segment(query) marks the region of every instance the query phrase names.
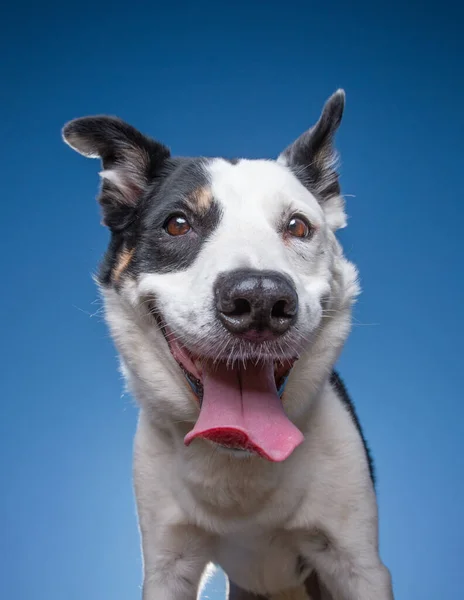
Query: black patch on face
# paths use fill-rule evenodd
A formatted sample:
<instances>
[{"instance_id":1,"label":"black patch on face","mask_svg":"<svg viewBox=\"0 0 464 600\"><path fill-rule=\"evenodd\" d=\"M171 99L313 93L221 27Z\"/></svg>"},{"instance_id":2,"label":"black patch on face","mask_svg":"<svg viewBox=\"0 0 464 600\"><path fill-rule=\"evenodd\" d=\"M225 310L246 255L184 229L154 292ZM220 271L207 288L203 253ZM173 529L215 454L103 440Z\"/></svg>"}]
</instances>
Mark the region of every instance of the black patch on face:
<instances>
[{"instance_id":1,"label":"black patch on face","mask_svg":"<svg viewBox=\"0 0 464 600\"><path fill-rule=\"evenodd\" d=\"M376 482L374 464L372 456L366 440L358 417L353 403L342 380L336 371L333 371L330 379L330 383L340 399L346 407L357 429L362 440L369 469L371 479L374 486Z\"/></svg>"},{"instance_id":2,"label":"black patch on face","mask_svg":"<svg viewBox=\"0 0 464 600\"><path fill-rule=\"evenodd\" d=\"M128 250L134 249L134 255L126 270L127 274L136 275L143 273L165 273L187 269L196 258L203 245L219 224L221 217L221 210L214 198L205 210L196 210L189 199L196 190L209 187L210 183L206 166L208 161L204 159L177 158L168 160L158 178L149 187L135 209L132 220L121 232L113 233L109 247L100 270L100 280L103 285L110 283L119 255L123 249ZM189 232L183 235L175 236L169 235L165 229L165 223L173 215L181 215L186 218L191 228Z\"/></svg>"},{"instance_id":3,"label":"black patch on face","mask_svg":"<svg viewBox=\"0 0 464 600\"><path fill-rule=\"evenodd\" d=\"M110 285L112 279L112 275L117 265L118 258L124 247L124 234L112 234L108 248L100 265L98 276L99 284L106 286Z\"/></svg>"}]
</instances>

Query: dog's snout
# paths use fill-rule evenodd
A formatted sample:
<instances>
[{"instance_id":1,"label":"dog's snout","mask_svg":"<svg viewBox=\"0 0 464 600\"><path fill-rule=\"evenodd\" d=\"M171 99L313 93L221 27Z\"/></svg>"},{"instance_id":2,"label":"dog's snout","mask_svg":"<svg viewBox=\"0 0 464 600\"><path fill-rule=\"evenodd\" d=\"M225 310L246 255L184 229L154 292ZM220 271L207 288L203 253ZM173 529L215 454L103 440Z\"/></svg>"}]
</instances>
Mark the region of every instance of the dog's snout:
<instances>
[{"instance_id":1,"label":"dog's snout","mask_svg":"<svg viewBox=\"0 0 464 600\"><path fill-rule=\"evenodd\" d=\"M283 335L296 320L298 308L298 298L294 285L288 277L277 272L271 271L259 271L247 270L245 271L235 271L221 275L218 279L215 286L215 293L217 314L224 325L229 331L235 334L245 334L249 332L268 332L274 335Z\"/></svg>"}]
</instances>

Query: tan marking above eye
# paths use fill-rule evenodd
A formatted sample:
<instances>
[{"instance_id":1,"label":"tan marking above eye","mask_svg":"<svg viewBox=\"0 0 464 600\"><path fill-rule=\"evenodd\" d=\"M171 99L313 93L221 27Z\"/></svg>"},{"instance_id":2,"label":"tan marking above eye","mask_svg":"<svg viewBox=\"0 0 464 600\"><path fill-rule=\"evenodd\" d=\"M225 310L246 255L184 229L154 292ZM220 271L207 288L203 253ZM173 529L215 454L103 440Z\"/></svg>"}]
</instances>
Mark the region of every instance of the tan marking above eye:
<instances>
[{"instance_id":1,"label":"tan marking above eye","mask_svg":"<svg viewBox=\"0 0 464 600\"><path fill-rule=\"evenodd\" d=\"M184 235L190 231L191 227L186 218L180 215L174 215L168 219L165 225L165 229L168 234L172 236L179 236Z\"/></svg>"},{"instance_id":2,"label":"tan marking above eye","mask_svg":"<svg viewBox=\"0 0 464 600\"><path fill-rule=\"evenodd\" d=\"M201 213L205 213L210 207L212 203L213 199L211 189L207 187L199 187L189 194L187 200L189 205L192 210Z\"/></svg>"},{"instance_id":3,"label":"tan marking above eye","mask_svg":"<svg viewBox=\"0 0 464 600\"><path fill-rule=\"evenodd\" d=\"M135 252L135 248L130 249L124 248L120 254L116 265L113 270L113 281L118 282L122 274L126 269L128 267L131 260Z\"/></svg>"}]
</instances>

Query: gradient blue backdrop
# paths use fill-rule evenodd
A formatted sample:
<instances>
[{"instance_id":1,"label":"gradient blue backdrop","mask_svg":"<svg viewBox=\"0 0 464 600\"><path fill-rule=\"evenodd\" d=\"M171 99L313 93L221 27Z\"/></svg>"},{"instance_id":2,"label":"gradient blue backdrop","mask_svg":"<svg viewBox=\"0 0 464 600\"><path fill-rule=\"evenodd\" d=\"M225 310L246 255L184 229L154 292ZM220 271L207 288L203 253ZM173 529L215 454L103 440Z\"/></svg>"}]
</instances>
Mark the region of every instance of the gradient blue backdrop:
<instances>
[{"instance_id":1,"label":"gradient blue backdrop","mask_svg":"<svg viewBox=\"0 0 464 600\"><path fill-rule=\"evenodd\" d=\"M457 3L240 2L221 4L202 0L194 3L108 3L9 3L0 14L1 124L1 347L2 385L0 431L1 472L0 597L11 600L126 600L139 598L140 570L139 545L131 485L131 446L137 414L132 399L123 395L115 353L103 322L91 275L108 241L95 204L98 164L74 153L60 141L60 127L70 118L100 112L117 114L170 145L176 154L238 155L272 157L317 118L324 99L339 86L346 88L348 109L337 141L343 157L342 183L348 197L349 227L340 234L348 254L360 267L364 292L355 311L355 327L340 364L374 452L378 471L382 554L393 575L397 600L462 599L464 462L462 377L463 371L463 254L460 240L464 208L462 172L463 168L464 101L462 28L463 14ZM208 597L221 598L219 577Z\"/></svg>"}]
</instances>

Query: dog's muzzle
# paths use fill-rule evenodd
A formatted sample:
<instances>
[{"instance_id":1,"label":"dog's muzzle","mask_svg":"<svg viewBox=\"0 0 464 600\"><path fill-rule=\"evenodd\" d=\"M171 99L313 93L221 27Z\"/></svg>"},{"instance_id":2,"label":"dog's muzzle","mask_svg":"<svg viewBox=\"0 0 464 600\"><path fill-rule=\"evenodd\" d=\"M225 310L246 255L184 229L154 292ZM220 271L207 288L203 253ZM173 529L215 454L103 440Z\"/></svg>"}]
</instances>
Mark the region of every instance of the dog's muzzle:
<instances>
[{"instance_id":1,"label":"dog's muzzle","mask_svg":"<svg viewBox=\"0 0 464 600\"><path fill-rule=\"evenodd\" d=\"M283 335L296 321L298 310L298 296L293 282L286 276L280 273L272 271L242 270L237 270L221 274L216 281L214 288L217 315L226 329L233 334L254 339L270 339Z\"/></svg>"}]
</instances>

